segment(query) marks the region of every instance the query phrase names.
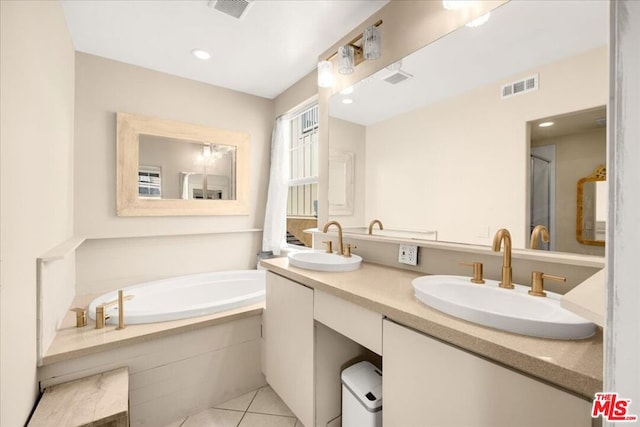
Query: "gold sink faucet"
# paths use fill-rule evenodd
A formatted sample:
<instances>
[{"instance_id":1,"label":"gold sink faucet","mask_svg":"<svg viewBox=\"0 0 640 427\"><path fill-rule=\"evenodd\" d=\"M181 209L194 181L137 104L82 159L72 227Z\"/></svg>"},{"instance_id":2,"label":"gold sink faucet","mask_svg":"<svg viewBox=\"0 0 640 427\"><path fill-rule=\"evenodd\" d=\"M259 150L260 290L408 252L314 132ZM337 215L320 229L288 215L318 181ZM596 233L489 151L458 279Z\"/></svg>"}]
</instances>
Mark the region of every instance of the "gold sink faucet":
<instances>
[{"instance_id":1,"label":"gold sink faucet","mask_svg":"<svg viewBox=\"0 0 640 427\"><path fill-rule=\"evenodd\" d=\"M324 233L327 233L328 230L331 225L333 225L337 226L338 230L338 250L337 254L340 255L344 255L344 250L343 237L342 226L336 221L330 221L325 224L323 230Z\"/></svg>"},{"instance_id":2,"label":"gold sink faucet","mask_svg":"<svg viewBox=\"0 0 640 427\"><path fill-rule=\"evenodd\" d=\"M513 289L514 287L512 280L511 253L511 237L509 231L506 229L499 229L494 237L492 251L499 252L502 244L504 241L504 250L502 272L502 280L499 284L499 287L507 289Z\"/></svg>"},{"instance_id":3,"label":"gold sink faucet","mask_svg":"<svg viewBox=\"0 0 640 427\"><path fill-rule=\"evenodd\" d=\"M546 243L550 242L549 231L546 226L542 225L536 225L532 231L530 242L530 249L537 249L540 240Z\"/></svg>"},{"instance_id":4,"label":"gold sink faucet","mask_svg":"<svg viewBox=\"0 0 640 427\"><path fill-rule=\"evenodd\" d=\"M384 230L383 225L379 219L373 219L369 225L368 232L369 236L373 234L373 228L375 224L378 224L380 230Z\"/></svg>"}]
</instances>

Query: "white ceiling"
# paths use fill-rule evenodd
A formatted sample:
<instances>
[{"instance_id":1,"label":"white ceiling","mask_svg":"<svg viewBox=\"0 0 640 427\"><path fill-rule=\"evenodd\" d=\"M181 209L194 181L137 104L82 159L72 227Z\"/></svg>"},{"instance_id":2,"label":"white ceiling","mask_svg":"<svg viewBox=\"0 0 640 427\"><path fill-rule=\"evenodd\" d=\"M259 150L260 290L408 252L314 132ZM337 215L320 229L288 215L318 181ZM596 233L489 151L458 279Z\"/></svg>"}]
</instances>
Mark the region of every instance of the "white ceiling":
<instances>
[{"instance_id":1,"label":"white ceiling","mask_svg":"<svg viewBox=\"0 0 640 427\"><path fill-rule=\"evenodd\" d=\"M435 103L439 101L535 68L607 44L608 40L608 1L598 0L579 1L573 0L512 0L492 12L490 19L486 24L475 28L463 27L403 59L402 70L414 75L411 79L392 85L379 79L389 74L388 70L383 70L356 85L352 95L334 95L330 100L330 115L366 126L419 107ZM345 105L341 101L345 98L352 98L353 104ZM545 85L542 76L540 86Z\"/></svg>"},{"instance_id":2,"label":"white ceiling","mask_svg":"<svg viewBox=\"0 0 640 427\"><path fill-rule=\"evenodd\" d=\"M243 18L239 20L208 7L208 0L62 0L63 7L67 22L76 50L159 71L267 98L274 98L314 69L319 55L389 1L357 0L256 0ZM213 56L207 61L198 60L189 53L195 48L204 49Z\"/></svg>"}]
</instances>

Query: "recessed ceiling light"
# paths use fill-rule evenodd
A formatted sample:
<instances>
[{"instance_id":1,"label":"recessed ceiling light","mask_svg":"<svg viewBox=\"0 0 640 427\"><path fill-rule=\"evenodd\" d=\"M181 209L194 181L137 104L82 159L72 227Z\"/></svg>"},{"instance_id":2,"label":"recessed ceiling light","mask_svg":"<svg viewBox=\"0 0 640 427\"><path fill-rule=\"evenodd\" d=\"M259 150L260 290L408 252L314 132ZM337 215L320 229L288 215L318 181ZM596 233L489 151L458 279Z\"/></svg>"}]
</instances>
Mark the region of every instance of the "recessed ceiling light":
<instances>
[{"instance_id":1,"label":"recessed ceiling light","mask_svg":"<svg viewBox=\"0 0 640 427\"><path fill-rule=\"evenodd\" d=\"M487 13L471 21L466 24L467 27L474 28L484 24L485 23L489 20L490 16L490 12L487 12Z\"/></svg>"},{"instance_id":2,"label":"recessed ceiling light","mask_svg":"<svg viewBox=\"0 0 640 427\"><path fill-rule=\"evenodd\" d=\"M443 0L442 3L444 9L449 10L457 10L471 5L475 2L472 0Z\"/></svg>"},{"instance_id":3,"label":"recessed ceiling light","mask_svg":"<svg viewBox=\"0 0 640 427\"><path fill-rule=\"evenodd\" d=\"M194 56L199 59L203 60L207 60L211 57L210 53L201 49L193 49L191 52L193 56Z\"/></svg>"},{"instance_id":4,"label":"recessed ceiling light","mask_svg":"<svg viewBox=\"0 0 640 427\"><path fill-rule=\"evenodd\" d=\"M346 95L352 94L354 92L354 88L353 86L349 86L340 91L341 94Z\"/></svg>"},{"instance_id":5,"label":"recessed ceiling light","mask_svg":"<svg viewBox=\"0 0 640 427\"><path fill-rule=\"evenodd\" d=\"M345 104L352 104L353 102L353 100L349 98L346 98L342 100L342 103Z\"/></svg>"},{"instance_id":6,"label":"recessed ceiling light","mask_svg":"<svg viewBox=\"0 0 640 427\"><path fill-rule=\"evenodd\" d=\"M547 122L543 122L537 125L540 127L549 127L554 125L554 122L549 121Z\"/></svg>"}]
</instances>

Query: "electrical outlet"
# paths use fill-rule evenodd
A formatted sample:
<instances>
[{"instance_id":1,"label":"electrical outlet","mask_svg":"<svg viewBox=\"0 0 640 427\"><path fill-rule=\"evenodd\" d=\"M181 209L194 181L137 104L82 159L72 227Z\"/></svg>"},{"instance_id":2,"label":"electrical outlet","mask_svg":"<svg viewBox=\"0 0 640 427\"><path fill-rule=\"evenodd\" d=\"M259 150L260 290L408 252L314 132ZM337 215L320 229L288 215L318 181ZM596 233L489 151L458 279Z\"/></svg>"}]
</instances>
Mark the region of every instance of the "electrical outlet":
<instances>
[{"instance_id":1,"label":"electrical outlet","mask_svg":"<svg viewBox=\"0 0 640 427\"><path fill-rule=\"evenodd\" d=\"M398 262L406 264L416 266L418 261L418 247L409 245L399 245L399 253Z\"/></svg>"}]
</instances>

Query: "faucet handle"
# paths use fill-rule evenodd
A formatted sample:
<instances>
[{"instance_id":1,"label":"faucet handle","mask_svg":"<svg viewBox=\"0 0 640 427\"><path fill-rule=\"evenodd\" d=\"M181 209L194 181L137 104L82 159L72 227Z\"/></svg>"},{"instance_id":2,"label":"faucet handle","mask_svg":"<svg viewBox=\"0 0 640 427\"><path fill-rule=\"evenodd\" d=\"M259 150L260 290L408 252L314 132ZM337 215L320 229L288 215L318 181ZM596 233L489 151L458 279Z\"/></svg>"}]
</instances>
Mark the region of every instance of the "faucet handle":
<instances>
[{"instance_id":1,"label":"faucet handle","mask_svg":"<svg viewBox=\"0 0 640 427\"><path fill-rule=\"evenodd\" d=\"M323 241L322 243L326 245L326 253L333 253L333 242L329 240L330 241Z\"/></svg>"},{"instance_id":2,"label":"faucet handle","mask_svg":"<svg viewBox=\"0 0 640 427\"><path fill-rule=\"evenodd\" d=\"M345 244L344 257L350 258L352 255L352 249L354 249L358 247L350 243L346 243L348 244Z\"/></svg>"},{"instance_id":3,"label":"faucet handle","mask_svg":"<svg viewBox=\"0 0 640 427\"><path fill-rule=\"evenodd\" d=\"M106 307L103 303L103 305L98 305L95 310L96 310L95 314L96 318L96 324L95 328L98 329L102 329L105 327L106 323L107 320L110 319L110 316L106 314Z\"/></svg>"},{"instance_id":4,"label":"faucet handle","mask_svg":"<svg viewBox=\"0 0 640 427\"><path fill-rule=\"evenodd\" d=\"M75 307L77 308L73 308L69 311L72 311L76 313L76 327L82 327L87 325L87 310L84 308Z\"/></svg>"},{"instance_id":5,"label":"faucet handle","mask_svg":"<svg viewBox=\"0 0 640 427\"><path fill-rule=\"evenodd\" d=\"M486 283L485 282L483 278L483 264L479 262L471 262L469 263L465 262L461 262L460 265L473 267L473 278L469 280L473 283L480 284Z\"/></svg>"},{"instance_id":6,"label":"faucet handle","mask_svg":"<svg viewBox=\"0 0 640 427\"><path fill-rule=\"evenodd\" d=\"M531 288L528 292L530 295L540 297L545 297L548 295L544 291L544 279L546 279L564 283L567 281L565 277L543 274L545 273L538 271L533 271L531 278Z\"/></svg>"}]
</instances>

